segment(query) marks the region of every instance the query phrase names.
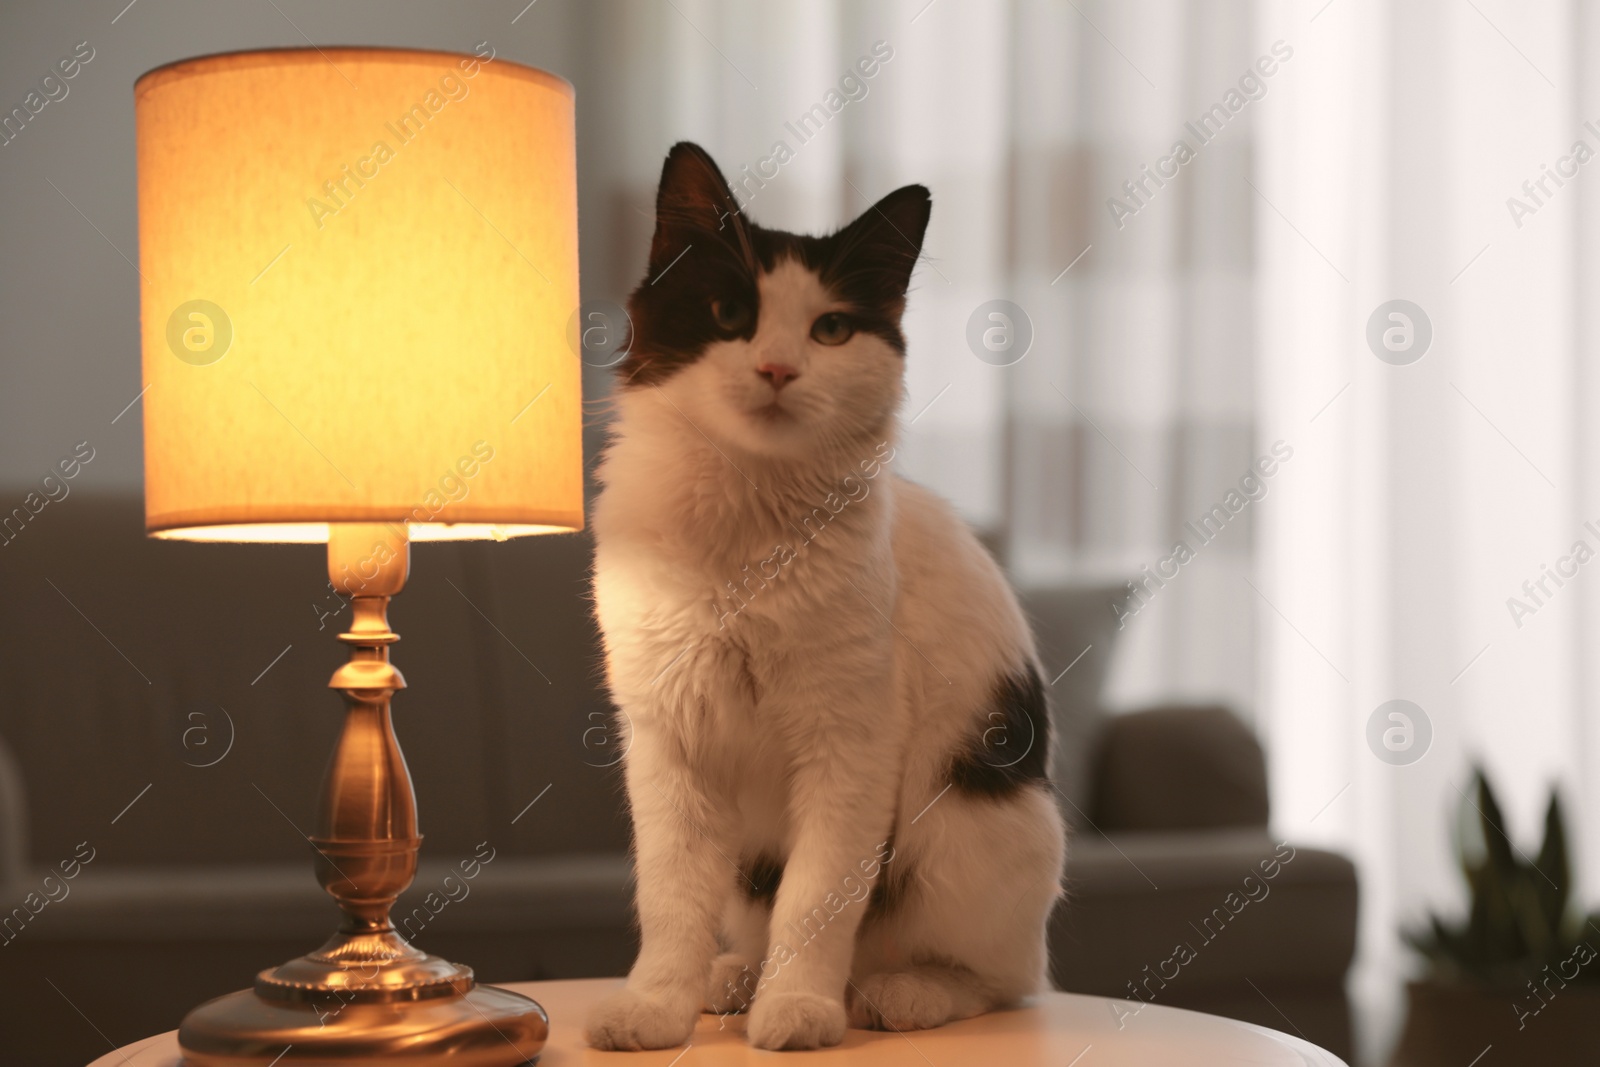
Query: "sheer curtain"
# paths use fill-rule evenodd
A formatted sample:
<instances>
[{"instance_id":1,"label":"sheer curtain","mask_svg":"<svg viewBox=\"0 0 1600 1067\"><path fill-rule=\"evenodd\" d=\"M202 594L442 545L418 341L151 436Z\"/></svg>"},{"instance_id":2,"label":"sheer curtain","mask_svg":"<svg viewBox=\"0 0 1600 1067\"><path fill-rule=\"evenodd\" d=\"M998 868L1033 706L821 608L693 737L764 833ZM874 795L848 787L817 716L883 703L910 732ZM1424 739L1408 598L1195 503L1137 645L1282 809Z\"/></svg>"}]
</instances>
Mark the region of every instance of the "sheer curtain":
<instances>
[{"instance_id":1,"label":"sheer curtain","mask_svg":"<svg viewBox=\"0 0 1600 1067\"><path fill-rule=\"evenodd\" d=\"M1582 524L1596 517L1595 400L1596 179L1565 159L1580 140L1599 150L1600 100L1591 63L1600 33L1592 4L1417 3L1340 0L1320 12L1301 4L1260 3L1257 34L1293 37L1297 76L1263 104L1255 181L1275 210L1258 214L1258 417L1262 435L1303 441L1273 508L1265 509L1255 577L1261 593L1261 723L1269 744L1277 816L1285 832L1345 849L1358 859L1363 889L1357 996L1367 1010L1369 1050L1383 1045L1398 1022L1398 980L1409 965L1396 933L1430 907L1457 910L1463 897L1447 833L1472 761L1483 761L1501 794L1512 832L1532 854L1548 789L1559 784L1573 834L1581 898L1592 903L1600 886L1600 826L1595 819L1600 743L1592 724L1600 672L1582 650L1593 638L1600 586L1582 569L1532 599L1523 587L1592 535ZM1396 697L1416 703L1432 728L1431 746L1420 760L1397 766L1376 757L1365 736L1374 709ZM1372 312L1397 297L1420 305L1433 329L1430 349L1406 366L1377 359L1365 336ZM1512 597L1537 608L1531 616L1512 613ZM1559 166L1566 177L1525 189Z\"/></svg>"},{"instance_id":2,"label":"sheer curtain","mask_svg":"<svg viewBox=\"0 0 1600 1067\"><path fill-rule=\"evenodd\" d=\"M1248 183L1257 106L1238 86L1254 61L1251 9L1239 3L1035 4L1016 8L1013 105L1012 293L1035 321L1034 351L1008 371L1008 522L1013 571L1025 582L1135 579L1138 592L1127 602L1111 698L1125 705L1171 696L1220 698L1249 716L1254 705L1253 595L1247 585L1257 504L1205 520L1234 491L1255 457L1252 306L1253 194ZM1283 73L1251 82L1251 93L1269 93ZM1179 541L1193 551L1193 558L1174 558Z\"/></svg>"}]
</instances>

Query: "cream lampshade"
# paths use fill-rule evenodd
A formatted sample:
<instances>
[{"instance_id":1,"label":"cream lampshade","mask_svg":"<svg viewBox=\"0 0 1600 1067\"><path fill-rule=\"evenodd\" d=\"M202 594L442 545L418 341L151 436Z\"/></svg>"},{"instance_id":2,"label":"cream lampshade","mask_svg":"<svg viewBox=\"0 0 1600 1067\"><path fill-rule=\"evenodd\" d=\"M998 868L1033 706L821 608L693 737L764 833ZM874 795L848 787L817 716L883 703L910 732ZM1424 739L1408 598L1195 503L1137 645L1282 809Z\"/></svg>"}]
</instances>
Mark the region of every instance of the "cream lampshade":
<instances>
[{"instance_id":1,"label":"cream lampshade","mask_svg":"<svg viewBox=\"0 0 1600 1067\"><path fill-rule=\"evenodd\" d=\"M339 929L319 950L257 975L253 988L203 1004L185 1018L178 1038L192 1067L278 1062L390 1062L508 1065L533 1059L544 1043L548 1020L532 1000L476 983L470 969L416 950L389 923L389 906L413 879L420 840L410 777L390 723L390 697L406 683L389 659L388 600L405 585L411 540L509 537L582 527L581 366L565 335L579 302L573 92L563 79L492 56L381 49L329 48L238 53L183 61L151 71L136 82L147 530L155 537L220 541L327 541L329 581L350 601L349 660L330 680L348 704L343 732L328 766L315 834L317 877L345 915Z\"/></svg>"},{"instance_id":2,"label":"cream lampshade","mask_svg":"<svg viewBox=\"0 0 1600 1067\"><path fill-rule=\"evenodd\" d=\"M234 53L180 62L145 74L136 87L148 531L155 536L213 540L324 541L329 522L405 522L417 540L514 536L582 526L580 366L564 335L579 298L572 86L558 77L499 59L368 48Z\"/></svg>"}]
</instances>

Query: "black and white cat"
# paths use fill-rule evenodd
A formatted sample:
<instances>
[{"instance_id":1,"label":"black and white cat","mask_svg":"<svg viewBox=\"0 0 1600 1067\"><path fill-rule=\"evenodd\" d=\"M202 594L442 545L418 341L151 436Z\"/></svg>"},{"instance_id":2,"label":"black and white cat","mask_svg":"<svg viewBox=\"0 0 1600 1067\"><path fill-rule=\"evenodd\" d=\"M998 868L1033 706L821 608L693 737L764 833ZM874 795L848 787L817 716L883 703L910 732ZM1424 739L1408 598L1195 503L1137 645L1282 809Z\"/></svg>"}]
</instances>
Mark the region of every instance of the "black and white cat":
<instances>
[{"instance_id":1,"label":"black and white cat","mask_svg":"<svg viewBox=\"0 0 1600 1067\"><path fill-rule=\"evenodd\" d=\"M594 584L610 689L619 708L635 840L641 951L625 986L590 1013L587 1039L598 1049L664 1048L687 1040L701 1011L748 1011L747 1039L758 1048L797 1049L838 1044L846 1027L929 1028L1016 1001L1045 983L1047 916L1059 895L1065 831L1049 791L1049 718L1029 628L997 565L945 502L891 473L903 381L902 309L931 209L928 190L913 184L889 194L843 230L820 239L760 228L743 217L714 161L697 145L678 143L664 163L647 276L629 299L635 341L619 372L613 435L600 467Z\"/></svg>"}]
</instances>

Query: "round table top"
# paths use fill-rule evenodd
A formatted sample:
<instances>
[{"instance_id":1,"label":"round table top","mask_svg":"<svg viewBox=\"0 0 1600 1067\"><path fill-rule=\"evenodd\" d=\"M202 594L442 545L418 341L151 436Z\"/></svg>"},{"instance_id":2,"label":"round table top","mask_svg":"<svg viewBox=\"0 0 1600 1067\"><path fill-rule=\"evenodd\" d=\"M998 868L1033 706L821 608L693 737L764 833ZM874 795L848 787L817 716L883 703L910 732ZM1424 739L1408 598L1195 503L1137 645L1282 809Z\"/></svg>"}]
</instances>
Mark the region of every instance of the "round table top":
<instances>
[{"instance_id":1,"label":"round table top","mask_svg":"<svg viewBox=\"0 0 1600 1067\"><path fill-rule=\"evenodd\" d=\"M1341 1060L1303 1040L1251 1024L1153 1004L1053 992L1037 997L1026 1007L979 1016L932 1030L901 1033L849 1030L842 1045L828 1050L778 1053L784 1066L818 1063L842 1067L992 1067L998 1063L1014 1067L1217 1067L1247 1064L1258 1067L1346 1067ZM552 1028L539 1067L737 1067L778 1062L774 1054L749 1048L744 1039L744 1017L703 1015L688 1046L651 1052L599 1052L584 1045L582 1025L589 1006L623 982L617 978L504 984L506 988L536 999L548 1012ZM95 1061L90 1067L180 1067L175 1030L126 1046Z\"/></svg>"}]
</instances>

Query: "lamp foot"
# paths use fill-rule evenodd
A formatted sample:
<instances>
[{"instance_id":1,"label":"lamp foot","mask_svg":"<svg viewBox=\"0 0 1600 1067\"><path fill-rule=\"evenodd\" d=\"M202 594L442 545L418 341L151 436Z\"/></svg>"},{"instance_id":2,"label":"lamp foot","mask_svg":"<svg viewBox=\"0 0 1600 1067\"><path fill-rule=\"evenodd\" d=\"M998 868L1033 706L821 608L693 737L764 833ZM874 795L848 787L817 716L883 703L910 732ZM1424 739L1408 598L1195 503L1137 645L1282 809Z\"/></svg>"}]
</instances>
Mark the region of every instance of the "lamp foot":
<instances>
[{"instance_id":1,"label":"lamp foot","mask_svg":"<svg viewBox=\"0 0 1600 1067\"><path fill-rule=\"evenodd\" d=\"M186 1067L262 1067L281 1062L282 1067L347 1067L360 1063L402 1063L413 1067L515 1067L536 1062L548 1036L548 1017L540 1005L525 996L492 986L475 986L465 993L409 1001L318 1004L265 998L253 990L243 990L208 1001L191 1011L180 1026L179 1039Z\"/></svg>"}]
</instances>

